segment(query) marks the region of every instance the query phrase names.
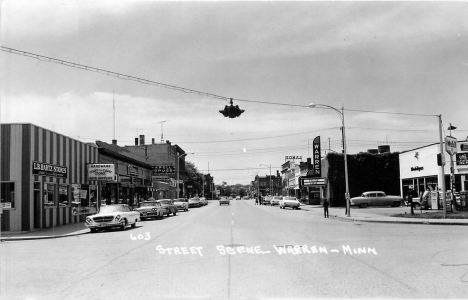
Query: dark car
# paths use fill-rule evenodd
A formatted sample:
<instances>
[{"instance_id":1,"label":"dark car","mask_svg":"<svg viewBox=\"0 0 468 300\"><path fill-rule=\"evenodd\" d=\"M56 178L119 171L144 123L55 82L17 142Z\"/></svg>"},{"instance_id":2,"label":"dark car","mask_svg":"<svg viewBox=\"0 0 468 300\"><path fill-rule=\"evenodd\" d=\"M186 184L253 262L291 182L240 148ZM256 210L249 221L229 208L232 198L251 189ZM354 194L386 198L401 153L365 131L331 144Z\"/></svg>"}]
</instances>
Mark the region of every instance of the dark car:
<instances>
[{"instance_id":1,"label":"dark car","mask_svg":"<svg viewBox=\"0 0 468 300\"><path fill-rule=\"evenodd\" d=\"M156 200L156 202L160 203L162 207L166 209L166 213L168 217L169 216L171 212L174 216L176 215L178 210L177 206L173 204L173 200L171 199L162 199L160 200Z\"/></svg>"}]
</instances>

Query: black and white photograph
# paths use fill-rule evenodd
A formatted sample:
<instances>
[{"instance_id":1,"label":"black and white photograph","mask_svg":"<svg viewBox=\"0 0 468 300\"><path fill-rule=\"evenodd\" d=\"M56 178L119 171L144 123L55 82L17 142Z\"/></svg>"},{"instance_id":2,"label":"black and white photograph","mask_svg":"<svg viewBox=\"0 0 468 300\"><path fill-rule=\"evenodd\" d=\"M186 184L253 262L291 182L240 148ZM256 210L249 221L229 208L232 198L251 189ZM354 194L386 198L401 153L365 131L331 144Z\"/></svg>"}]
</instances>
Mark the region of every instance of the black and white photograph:
<instances>
[{"instance_id":1,"label":"black and white photograph","mask_svg":"<svg viewBox=\"0 0 468 300\"><path fill-rule=\"evenodd\" d=\"M464 1L171 1L137 0L1 0L0 13L0 300L116 299L468 299L468 3Z\"/></svg>"}]
</instances>

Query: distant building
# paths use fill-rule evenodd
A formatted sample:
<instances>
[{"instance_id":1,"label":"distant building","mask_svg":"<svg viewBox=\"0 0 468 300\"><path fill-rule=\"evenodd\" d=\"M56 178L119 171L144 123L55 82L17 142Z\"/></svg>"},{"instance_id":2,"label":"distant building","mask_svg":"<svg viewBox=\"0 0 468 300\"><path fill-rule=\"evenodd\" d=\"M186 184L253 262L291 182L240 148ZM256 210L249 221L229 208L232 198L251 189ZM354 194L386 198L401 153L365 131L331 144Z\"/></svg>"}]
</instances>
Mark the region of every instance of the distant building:
<instances>
[{"instance_id":1,"label":"distant building","mask_svg":"<svg viewBox=\"0 0 468 300\"><path fill-rule=\"evenodd\" d=\"M186 194L184 182L186 177L185 166L185 151L177 145L172 145L169 140L164 143L156 143L153 137L151 144L145 144L145 135L140 135L140 138L135 138L135 145L124 146L125 149L133 153L146 158L147 162L153 167L161 169L163 167L168 166L172 167L173 172L168 171L167 173L155 173L154 175L155 187L164 198L177 198L179 197L176 192L177 184L177 169L179 169L179 184L180 198Z\"/></svg>"}]
</instances>

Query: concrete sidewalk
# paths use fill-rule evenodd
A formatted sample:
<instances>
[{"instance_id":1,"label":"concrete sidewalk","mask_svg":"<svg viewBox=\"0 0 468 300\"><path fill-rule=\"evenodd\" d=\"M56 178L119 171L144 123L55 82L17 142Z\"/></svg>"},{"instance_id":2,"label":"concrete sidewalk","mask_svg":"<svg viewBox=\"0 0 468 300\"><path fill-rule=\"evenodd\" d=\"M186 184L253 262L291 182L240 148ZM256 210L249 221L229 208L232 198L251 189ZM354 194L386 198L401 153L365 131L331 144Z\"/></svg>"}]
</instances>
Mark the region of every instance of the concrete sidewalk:
<instances>
[{"instance_id":1,"label":"concrete sidewalk","mask_svg":"<svg viewBox=\"0 0 468 300\"><path fill-rule=\"evenodd\" d=\"M387 209L383 208L378 212L370 212L366 209L357 208L351 207L350 212L350 218L346 214L346 209L343 207L333 208L335 207L329 207L329 216L332 218L338 218L353 221L368 222L391 223L414 224L450 225L457 225L468 226L468 219L427 219L395 217L391 217L392 214L401 213L401 208L398 212L393 208L389 208ZM301 204L301 209L314 212L323 216L323 205L307 205ZM428 213L441 212L436 210L437 211L424 211L424 213ZM404 210L410 213L410 208L403 207ZM416 215L420 213L420 210L415 210Z\"/></svg>"},{"instance_id":2,"label":"concrete sidewalk","mask_svg":"<svg viewBox=\"0 0 468 300\"><path fill-rule=\"evenodd\" d=\"M85 234L91 231L84 225L84 222L80 222L78 223L69 224L43 229L39 229L34 231L26 232L1 232L1 242L6 241L32 240L41 239L49 239L60 238Z\"/></svg>"}]
</instances>

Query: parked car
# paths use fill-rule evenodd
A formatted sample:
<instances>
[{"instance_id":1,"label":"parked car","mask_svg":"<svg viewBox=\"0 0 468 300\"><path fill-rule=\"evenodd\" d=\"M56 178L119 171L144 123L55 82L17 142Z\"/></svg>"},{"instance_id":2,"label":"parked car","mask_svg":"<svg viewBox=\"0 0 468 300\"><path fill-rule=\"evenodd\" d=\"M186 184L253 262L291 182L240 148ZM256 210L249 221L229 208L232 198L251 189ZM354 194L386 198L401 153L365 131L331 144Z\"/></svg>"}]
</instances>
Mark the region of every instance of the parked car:
<instances>
[{"instance_id":1,"label":"parked car","mask_svg":"<svg viewBox=\"0 0 468 300\"><path fill-rule=\"evenodd\" d=\"M240 196L236 196L236 200L241 200L241 197Z\"/></svg>"},{"instance_id":2,"label":"parked car","mask_svg":"<svg viewBox=\"0 0 468 300\"><path fill-rule=\"evenodd\" d=\"M225 197L221 197L219 201L219 203L220 205L225 204L230 205L230 201L229 198Z\"/></svg>"},{"instance_id":3,"label":"parked car","mask_svg":"<svg viewBox=\"0 0 468 300\"><path fill-rule=\"evenodd\" d=\"M370 192L365 192L359 197L354 197L350 199L350 204L353 206L358 206L362 208L366 208L368 206L391 206L396 207L400 206L404 199L403 197L397 196L387 196L384 192L380 191L368 191ZM416 196L414 200L418 200Z\"/></svg>"},{"instance_id":4,"label":"parked car","mask_svg":"<svg viewBox=\"0 0 468 300\"><path fill-rule=\"evenodd\" d=\"M205 197L200 197L200 202L202 205L203 206L207 205L208 203L208 202Z\"/></svg>"},{"instance_id":5,"label":"parked car","mask_svg":"<svg viewBox=\"0 0 468 300\"><path fill-rule=\"evenodd\" d=\"M265 205L270 204L271 206L271 202L273 198L273 196L265 196L263 199L263 205Z\"/></svg>"},{"instance_id":6,"label":"parked car","mask_svg":"<svg viewBox=\"0 0 468 300\"><path fill-rule=\"evenodd\" d=\"M140 215L137 211L132 211L128 205L124 204L117 204L113 205L108 205L104 207L101 207L100 211L96 214L86 217L85 225L89 228L91 232L95 232L100 229L110 228L115 227L119 227L122 231L130 224L132 228L136 227L136 223L140 220Z\"/></svg>"},{"instance_id":7,"label":"parked car","mask_svg":"<svg viewBox=\"0 0 468 300\"><path fill-rule=\"evenodd\" d=\"M179 199L174 199L173 203L177 206L178 210L188 211L189 206L189 202L188 199L182 198L177 198Z\"/></svg>"},{"instance_id":8,"label":"parked car","mask_svg":"<svg viewBox=\"0 0 468 300\"><path fill-rule=\"evenodd\" d=\"M188 200L189 202L189 208L194 207L200 207L202 205L199 198L197 197L193 197Z\"/></svg>"},{"instance_id":9,"label":"parked car","mask_svg":"<svg viewBox=\"0 0 468 300\"><path fill-rule=\"evenodd\" d=\"M280 196L273 196L272 200L271 198L271 204L269 205L273 206L275 205L279 205L279 201L283 198Z\"/></svg>"},{"instance_id":10,"label":"parked car","mask_svg":"<svg viewBox=\"0 0 468 300\"><path fill-rule=\"evenodd\" d=\"M300 207L300 203L297 199L296 197L290 196L283 196L281 200L279 201L279 205L280 209L285 209L286 207L290 207L293 209L297 209Z\"/></svg>"},{"instance_id":11,"label":"parked car","mask_svg":"<svg viewBox=\"0 0 468 300\"><path fill-rule=\"evenodd\" d=\"M172 199L160 199L162 200L155 200L162 205L162 207L166 209L166 215L169 216L171 212L175 217L178 210L177 206L175 205L174 204Z\"/></svg>"},{"instance_id":12,"label":"parked car","mask_svg":"<svg viewBox=\"0 0 468 300\"><path fill-rule=\"evenodd\" d=\"M149 218L154 218L159 219L163 218L164 215L167 214L167 209L162 207L162 206L159 202L153 201L142 201L144 202L140 203L140 207L134 210L136 211L140 214L140 218L141 220L145 220Z\"/></svg>"}]
</instances>

